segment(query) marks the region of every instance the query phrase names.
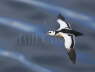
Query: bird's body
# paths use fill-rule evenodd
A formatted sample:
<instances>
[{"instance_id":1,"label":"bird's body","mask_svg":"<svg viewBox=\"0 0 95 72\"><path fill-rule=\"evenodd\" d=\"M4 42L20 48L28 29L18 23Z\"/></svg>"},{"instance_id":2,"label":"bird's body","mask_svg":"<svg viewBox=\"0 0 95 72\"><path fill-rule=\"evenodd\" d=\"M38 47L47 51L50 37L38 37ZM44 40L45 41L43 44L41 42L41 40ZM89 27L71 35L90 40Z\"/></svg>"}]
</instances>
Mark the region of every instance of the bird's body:
<instances>
[{"instance_id":1,"label":"bird's body","mask_svg":"<svg viewBox=\"0 0 95 72\"><path fill-rule=\"evenodd\" d=\"M73 31L70 25L70 24L67 23L65 19L62 15L59 15L57 19L57 22L60 24L60 28L54 31L50 31L47 33L51 36L61 37L64 38L65 42L65 47L67 50L67 52L71 61L74 63L76 62L76 54L74 46L75 46L75 37L80 36L83 34L74 30Z\"/></svg>"}]
</instances>

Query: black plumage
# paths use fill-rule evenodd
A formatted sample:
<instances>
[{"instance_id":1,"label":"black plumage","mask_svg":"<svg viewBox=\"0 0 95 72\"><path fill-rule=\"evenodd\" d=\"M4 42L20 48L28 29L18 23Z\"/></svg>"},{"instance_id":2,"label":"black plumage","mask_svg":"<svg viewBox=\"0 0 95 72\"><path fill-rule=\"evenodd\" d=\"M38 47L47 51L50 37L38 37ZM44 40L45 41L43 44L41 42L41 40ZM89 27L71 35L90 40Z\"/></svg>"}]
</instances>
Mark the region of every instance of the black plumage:
<instances>
[{"instance_id":1,"label":"black plumage","mask_svg":"<svg viewBox=\"0 0 95 72\"><path fill-rule=\"evenodd\" d=\"M68 55L71 61L75 64L76 62L76 53L74 48L70 48L70 50L68 50Z\"/></svg>"},{"instance_id":2,"label":"black plumage","mask_svg":"<svg viewBox=\"0 0 95 72\"><path fill-rule=\"evenodd\" d=\"M77 31L68 29L63 29L59 31L56 31L56 33L61 32L65 33L72 34L76 36L80 36L83 35L83 34Z\"/></svg>"}]
</instances>

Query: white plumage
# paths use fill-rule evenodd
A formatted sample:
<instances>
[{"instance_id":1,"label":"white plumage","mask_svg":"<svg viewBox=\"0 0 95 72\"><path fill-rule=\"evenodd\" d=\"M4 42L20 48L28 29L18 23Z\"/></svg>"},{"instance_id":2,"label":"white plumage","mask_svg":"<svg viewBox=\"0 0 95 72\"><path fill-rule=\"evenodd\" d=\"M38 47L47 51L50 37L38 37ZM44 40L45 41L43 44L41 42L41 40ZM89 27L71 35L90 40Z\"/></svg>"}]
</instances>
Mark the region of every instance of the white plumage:
<instances>
[{"instance_id":1,"label":"white plumage","mask_svg":"<svg viewBox=\"0 0 95 72\"><path fill-rule=\"evenodd\" d=\"M65 45L66 49L70 49L71 45L73 41L72 42L71 36L68 36L68 34L64 34Z\"/></svg>"},{"instance_id":2,"label":"white plumage","mask_svg":"<svg viewBox=\"0 0 95 72\"><path fill-rule=\"evenodd\" d=\"M57 21L57 23L61 26L55 31L48 31L48 34L51 36L55 36L64 38L65 44L64 42L65 47L67 50L70 60L74 63L76 62L76 55L74 47L75 43L75 36L77 36L77 34L80 35L82 34L78 32L73 30L72 29L69 23L66 22L64 17L60 15L59 14Z\"/></svg>"},{"instance_id":3,"label":"white plumage","mask_svg":"<svg viewBox=\"0 0 95 72\"><path fill-rule=\"evenodd\" d=\"M66 49L70 49L71 48L72 43L75 44L74 36L72 35L72 37L71 36L69 36L69 34L66 33L62 33L62 32L60 34L64 38L65 41L65 47L66 47ZM57 19L58 24L60 24L60 28L57 29L57 31L63 30L62 29L71 29L71 26L61 19ZM72 38L73 38L73 39ZM73 41L72 41L73 40Z\"/></svg>"},{"instance_id":4,"label":"white plumage","mask_svg":"<svg viewBox=\"0 0 95 72\"><path fill-rule=\"evenodd\" d=\"M68 24L64 21L61 19L57 19L57 21L60 25L60 28L59 26L58 30L65 29L71 29L71 28L70 24Z\"/></svg>"}]
</instances>

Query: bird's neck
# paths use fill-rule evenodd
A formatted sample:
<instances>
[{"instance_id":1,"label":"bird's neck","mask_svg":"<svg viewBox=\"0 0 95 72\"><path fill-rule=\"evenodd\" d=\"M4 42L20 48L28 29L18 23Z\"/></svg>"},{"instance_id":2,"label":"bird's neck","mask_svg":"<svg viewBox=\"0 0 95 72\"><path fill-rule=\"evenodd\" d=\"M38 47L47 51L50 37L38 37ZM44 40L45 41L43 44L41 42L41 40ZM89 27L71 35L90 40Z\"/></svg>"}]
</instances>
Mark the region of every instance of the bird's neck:
<instances>
[{"instance_id":1,"label":"bird's neck","mask_svg":"<svg viewBox=\"0 0 95 72\"><path fill-rule=\"evenodd\" d=\"M55 31L55 36L58 32L59 34L59 31Z\"/></svg>"}]
</instances>

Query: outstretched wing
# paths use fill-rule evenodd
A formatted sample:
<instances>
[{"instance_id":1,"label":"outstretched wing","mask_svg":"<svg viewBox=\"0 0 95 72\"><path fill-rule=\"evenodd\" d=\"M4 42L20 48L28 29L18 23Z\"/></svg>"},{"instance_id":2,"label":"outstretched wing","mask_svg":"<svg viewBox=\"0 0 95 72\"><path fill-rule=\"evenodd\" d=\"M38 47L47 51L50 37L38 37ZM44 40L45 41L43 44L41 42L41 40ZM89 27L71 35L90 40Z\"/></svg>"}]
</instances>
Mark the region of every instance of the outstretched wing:
<instances>
[{"instance_id":1,"label":"outstretched wing","mask_svg":"<svg viewBox=\"0 0 95 72\"><path fill-rule=\"evenodd\" d=\"M73 35L64 34L65 44L66 50L67 48L68 55L70 60L74 63L76 62L76 55L74 47L75 43L75 40L73 39L75 39Z\"/></svg>"},{"instance_id":2,"label":"outstretched wing","mask_svg":"<svg viewBox=\"0 0 95 72\"><path fill-rule=\"evenodd\" d=\"M57 18L57 22L60 24L60 28L58 30L64 29L68 28L66 29L71 29L70 23L69 25L67 22L66 22L64 17L60 14L59 14Z\"/></svg>"},{"instance_id":3,"label":"outstretched wing","mask_svg":"<svg viewBox=\"0 0 95 72\"><path fill-rule=\"evenodd\" d=\"M70 50L68 49L73 48L74 48L75 43L74 36L73 35L69 35L64 33L63 37L64 35L65 45L66 49Z\"/></svg>"}]
</instances>

